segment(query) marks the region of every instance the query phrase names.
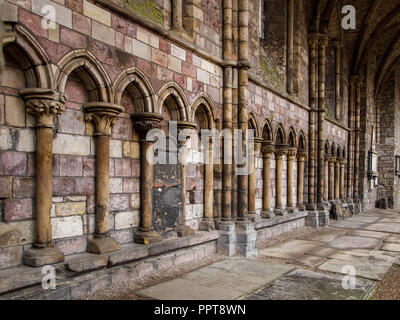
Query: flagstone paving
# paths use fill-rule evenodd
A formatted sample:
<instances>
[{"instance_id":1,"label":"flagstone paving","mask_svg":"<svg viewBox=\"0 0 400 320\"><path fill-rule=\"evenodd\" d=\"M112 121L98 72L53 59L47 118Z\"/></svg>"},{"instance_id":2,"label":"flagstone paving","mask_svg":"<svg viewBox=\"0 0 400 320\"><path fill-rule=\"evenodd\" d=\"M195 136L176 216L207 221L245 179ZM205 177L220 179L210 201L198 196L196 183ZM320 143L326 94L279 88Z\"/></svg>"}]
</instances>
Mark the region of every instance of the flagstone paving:
<instances>
[{"instance_id":1,"label":"flagstone paving","mask_svg":"<svg viewBox=\"0 0 400 320\"><path fill-rule=\"evenodd\" d=\"M387 273L393 264L398 264L400 260L400 214L379 211L373 213L356 216L332 223L331 227L316 231L305 239L292 239L264 249L258 249L258 257L248 258L236 257L219 262L189 273L179 278L164 282L135 293L146 298L174 300L201 299L207 300L244 299L264 300L283 299L305 300L322 299L332 300L341 299L361 299L366 298ZM347 279L355 279L354 286L346 287Z\"/></svg>"}]
</instances>

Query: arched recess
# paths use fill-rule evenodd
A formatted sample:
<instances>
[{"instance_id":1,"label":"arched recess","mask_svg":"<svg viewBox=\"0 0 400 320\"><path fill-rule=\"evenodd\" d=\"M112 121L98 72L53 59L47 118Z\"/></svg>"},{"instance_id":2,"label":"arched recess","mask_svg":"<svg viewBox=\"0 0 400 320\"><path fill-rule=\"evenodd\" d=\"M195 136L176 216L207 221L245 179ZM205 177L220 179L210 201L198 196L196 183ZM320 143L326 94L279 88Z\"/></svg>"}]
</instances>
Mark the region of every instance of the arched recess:
<instances>
[{"instance_id":1,"label":"arched recess","mask_svg":"<svg viewBox=\"0 0 400 320\"><path fill-rule=\"evenodd\" d=\"M256 116L252 110L249 114L249 118L248 129L250 129L254 130L254 137L257 138L262 138L262 132L260 131L260 127L257 120Z\"/></svg>"},{"instance_id":2,"label":"arched recess","mask_svg":"<svg viewBox=\"0 0 400 320\"><path fill-rule=\"evenodd\" d=\"M279 124L276 130L275 139L276 146L277 145L285 145L286 143L286 134L283 126L281 125L283 124Z\"/></svg>"},{"instance_id":3,"label":"arched recess","mask_svg":"<svg viewBox=\"0 0 400 320\"><path fill-rule=\"evenodd\" d=\"M124 95L128 95L133 104L131 112L133 113L146 112L155 112L156 102L156 97L152 85L142 71L135 67L125 70L117 76L112 86L113 98L113 103L121 105Z\"/></svg>"},{"instance_id":4,"label":"arched recess","mask_svg":"<svg viewBox=\"0 0 400 320\"><path fill-rule=\"evenodd\" d=\"M272 128L271 123L269 119L266 119L263 128L262 137L264 142L272 142L274 141L274 137Z\"/></svg>"},{"instance_id":5,"label":"arched recess","mask_svg":"<svg viewBox=\"0 0 400 320\"><path fill-rule=\"evenodd\" d=\"M305 137L305 135L303 131L300 131L299 137L298 140L298 146L299 150L304 151L308 150L307 149L307 141Z\"/></svg>"},{"instance_id":6,"label":"arched recess","mask_svg":"<svg viewBox=\"0 0 400 320\"><path fill-rule=\"evenodd\" d=\"M4 49L5 55L10 57L18 63L18 67L23 70L26 81L26 87L31 88L44 88L53 89L55 88L53 71L52 73L50 58L47 53L37 40L31 34L26 28L20 25L16 25L12 33L7 35L3 40ZM6 24L7 30L12 28ZM6 70L3 74L7 74Z\"/></svg>"},{"instance_id":7,"label":"arched recess","mask_svg":"<svg viewBox=\"0 0 400 320\"><path fill-rule=\"evenodd\" d=\"M205 93L203 92L197 95L194 99L194 102L192 108L192 113L189 121L196 122L196 114L199 113L203 114L202 119L205 121L201 124L201 128L206 129L210 129L210 130L215 128L215 120L216 118L214 110L214 105L211 98Z\"/></svg>"},{"instance_id":8,"label":"arched recess","mask_svg":"<svg viewBox=\"0 0 400 320\"><path fill-rule=\"evenodd\" d=\"M291 127L290 130L288 137L288 145L291 147L297 147L297 139L295 131L293 127Z\"/></svg>"},{"instance_id":9,"label":"arched recess","mask_svg":"<svg viewBox=\"0 0 400 320\"><path fill-rule=\"evenodd\" d=\"M185 95L182 89L174 82L171 82L164 85L160 90L158 96L158 105L156 111L158 113L162 113L163 107L167 107L171 114L171 120L180 121L188 121L190 112L189 111L189 104Z\"/></svg>"},{"instance_id":10,"label":"arched recess","mask_svg":"<svg viewBox=\"0 0 400 320\"><path fill-rule=\"evenodd\" d=\"M326 139L325 146L325 153L326 155L331 154L331 150L329 141L327 140Z\"/></svg>"},{"instance_id":11,"label":"arched recess","mask_svg":"<svg viewBox=\"0 0 400 320\"><path fill-rule=\"evenodd\" d=\"M330 153L332 157L336 157L337 156L336 151L336 146L334 142L331 144L331 151Z\"/></svg>"},{"instance_id":12,"label":"arched recess","mask_svg":"<svg viewBox=\"0 0 400 320\"><path fill-rule=\"evenodd\" d=\"M108 102L112 102L111 85L111 81L107 73L93 54L84 49L81 49L72 51L67 54L58 62L57 67L56 75L55 77L57 90L63 93L65 90L66 83L70 74L74 72L84 85L88 94L89 101L98 102L96 101Z\"/></svg>"}]
</instances>

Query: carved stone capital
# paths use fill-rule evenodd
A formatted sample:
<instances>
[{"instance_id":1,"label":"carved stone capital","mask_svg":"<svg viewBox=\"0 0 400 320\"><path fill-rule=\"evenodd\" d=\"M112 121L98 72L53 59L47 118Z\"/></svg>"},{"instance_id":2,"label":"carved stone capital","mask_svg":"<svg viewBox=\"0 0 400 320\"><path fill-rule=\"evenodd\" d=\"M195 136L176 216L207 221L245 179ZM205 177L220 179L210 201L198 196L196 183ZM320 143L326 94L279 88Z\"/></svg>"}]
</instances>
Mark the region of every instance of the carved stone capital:
<instances>
[{"instance_id":1,"label":"carved stone capital","mask_svg":"<svg viewBox=\"0 0 400 320\"><path fill-rule=\"evenodd\" d=\"M331 156L328 161L330 163L328 164L334 165L336 163L337 159L336 157L332 156Z\"/></svg>"},{"instance_id":2,"label":"carved stone capital","mask_svg":"<svg viewBox=\"0 0 400 320\"><path fill-rule=\"evenodd\" d=\"M276 148L275 154L277 157L281 157L287 154L288 152L288 146L286 145L277 145Z\"/></svg>"},{"instance_id":3,"label":"carved stone capital","mask_svg":"<svg viewBox=\"0 0 400 320\"><path fill-rule=\"evenodd\" d=\"M274 143L270 141L268 142L264 142L262 145L262 146L261 150L264 157L268 156L269 157L274 153L276 149Z\"/></svg>"},{"instance_id":4,"label":"carved stone capital","mask_svg":"<svg viewBox=\"0 0 400 320\"><path fill-rule=\"evenodd\" d=\"M313 50L316 50L318 47L319 42L320 34L316 33L313 33L309 35L308 40L309 48Z\"/></svg>"},{"instance_id":5,"label":"carved stone capital","mask_svg":"<svg viewBox=\"0 0 400 320\"><path fill-rule=\"evenodd\" d=\"M161 114L155 113L143 112L145 113L139 113L133 114L134 128L143 136L141 137L146 136L147 132L153 129L157 129L161 127L159 123L163 120L163 116Z\"/></svg>"},{"instance_id":6,"label":"carved stone capital","mask_svg":"<svg viewBox=\"0 0 400 320\"><path fill-rule=\"evenodd\" d=\"M329 36L325 35L322 35L319 39L319 49L321 50L325 50L329 43Z\"/></svg>"},{"instance_id":7,"label":"carved stone capital","mask_svg":"<svg viewBox=\"0 0 400 320\"><path fill-rule=\"evenodd\" d=\"M254 151L257 152L260 150L263 140L262 138L256 138L258 137L254 138L253 142L252 140L254 147Z\"/></svg>"},{"instance_id":8,"label":"carved stone capital","mask_svg":"<svg viewBox=\"0 0 400 320\"><path fill-rule=\"evenodd\" d=\"M297 154L297 148L295 147L288 147L286 153L289 161L290 160L294 160Z\"/></svg>"},{"instance_id":9,"label":"carved stone capital","mask_svg":"<svg viewBox=\"0 0 400 320\"><path fill-rule=\"evenodd\" d=\"M95 135L105 135L109 136L111 133L111 128L114 124L117 116L124 111L124 108L118 105L102 102L92 102L84 105L84 109L86 113L86 121L93 121L95 125Z\"/></svg>"},{"instance_id":10,"label":"carved stone capital","mask_svg":"<svg viewBox=\"0 0 400 320\"><path fill-rule=\"evenodd\" d=\"M54 115L60 114L64 111L65 107L64 105L66 100L65 96L61 93L51 89L37 88L27 88L21 90L20 93L25 102L28 113L32 114L36 117L37 121L37 126L42 126L52 128L54 127Z\"/></svg>"},{"instance_id":11,"label":"carved stone capital","mask_svg":"<svg viewBox=\"0 0 400 320\"><path fill-rule=\"evenodd\" d=\"M183 121L178 121L177 124L178 134L178 138L180 133L185 130L194 130L197 128L197 124L193 122ZM180 139L178 139L178 143L181 147L185 145L187 141L187 138L191 136L187 136L184 141L180 141Z\"/></svg>"},{"instance_id":12,"label":"carved stone capital","mask_svg":"<svg viewBox=\"0 0 400 320\"><path fill-rule=\"evenodd\" d=\"M340 160L340 165L344 167L347 163L347 159L345 158L340 158L339 162Z\"/></svg>"},{"instance_id":13,"label":"carved stone capital","mask_svg":"<svg viewBox=\"0 0 400 320\"><path fill-rule=\"evenodd\" d=\"M307 151L303 149L299 149L297 152L297 159L300 161L305 161L307 159L308 153Z\"/></svg>"}]
</instances>

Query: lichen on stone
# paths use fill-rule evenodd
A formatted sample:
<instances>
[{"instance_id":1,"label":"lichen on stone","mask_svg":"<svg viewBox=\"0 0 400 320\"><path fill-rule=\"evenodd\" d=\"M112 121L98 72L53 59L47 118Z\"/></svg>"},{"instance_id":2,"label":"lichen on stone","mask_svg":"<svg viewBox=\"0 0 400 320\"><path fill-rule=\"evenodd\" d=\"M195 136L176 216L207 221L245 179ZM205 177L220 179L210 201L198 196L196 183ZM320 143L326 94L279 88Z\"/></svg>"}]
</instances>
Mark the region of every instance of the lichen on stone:
<instances>
[{"instance_id":1,"label":"lichen on stone","mask_svg":"<svg viewBox=\"0 0 400 320\"><path fill-rule=\"evenodd\" d=\"M284 84L279 72L276 66L274 66L273 62L272 64L266 56L262 55L260 59L261 68L263 69L266 81L276 90L279 92L283 93L285 91L284 88Z\"/></svg>"},{"instance_id":2,"label":"lichen on stone","mask_svg":"<svg viewBox=\"0 0 400 320\"><path fill-rule=\"evenodd\" d=\"M160 7L156 4L154 0L121 0L122 5L127 9L141 17L149 21L162 26L164 25L164 17Z\"/></svg>"}]
</instances>

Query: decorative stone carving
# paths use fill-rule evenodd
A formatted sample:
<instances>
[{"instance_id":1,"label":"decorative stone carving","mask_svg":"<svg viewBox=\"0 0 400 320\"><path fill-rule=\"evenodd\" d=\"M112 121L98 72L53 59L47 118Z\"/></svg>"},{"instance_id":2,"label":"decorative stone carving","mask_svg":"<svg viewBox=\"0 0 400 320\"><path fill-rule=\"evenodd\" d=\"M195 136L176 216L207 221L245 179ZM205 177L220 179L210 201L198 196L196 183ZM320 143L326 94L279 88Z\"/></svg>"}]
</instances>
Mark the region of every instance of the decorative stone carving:
<instances>
[{"instance_id":1,"label":"decorative stone carving","mask_svg":"<svg viewBox=\"0 0 400 320\"><path fill-rule=\"evenodd\" d=\"M133 117L134 125L135 129L140 133L142 137L146 135L149 130L162 128L160 124L163 119L162 115L155 113L151 113L146 112L142 113L137 113L132 116Z\"/></svg>"},{"instance_id":2,"label":"decorative stone carving","mask_svg":"<svg viewBox=\"0 0 400 320\"><path fill-rule=\"evenodd\" d=\"M118 105L113 104L109 103L98 102L89 103L85 104L84 109L87 114L86 117L86 121L93 121L95 125L95 135L105 135L110 136L111 132L111 127L115 124L116 118L120 113L124 111L124 108Z\"/></svg>"}]
</instances>

